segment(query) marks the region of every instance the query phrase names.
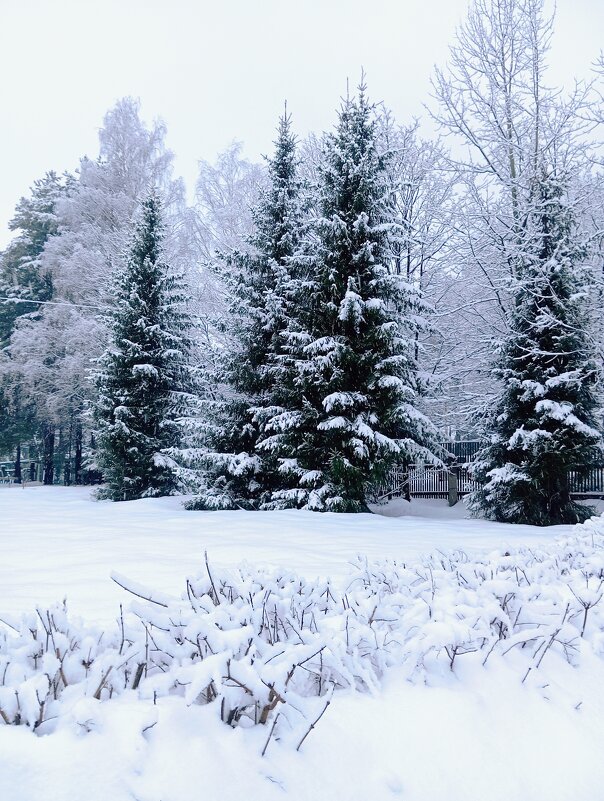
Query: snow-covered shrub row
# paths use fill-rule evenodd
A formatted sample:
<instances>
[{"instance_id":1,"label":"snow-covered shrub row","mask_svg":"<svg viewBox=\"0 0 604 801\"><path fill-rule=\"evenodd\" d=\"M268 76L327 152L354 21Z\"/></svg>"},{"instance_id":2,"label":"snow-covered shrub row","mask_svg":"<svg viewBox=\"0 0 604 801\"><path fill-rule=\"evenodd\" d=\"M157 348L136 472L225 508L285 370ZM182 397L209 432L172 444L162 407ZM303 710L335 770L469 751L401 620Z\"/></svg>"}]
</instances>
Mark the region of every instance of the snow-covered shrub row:
<instances>
[{"instance_id":1,"label":"snow-covered shrub row","mask_svg":"<svg viewBox=\"0 0 604 801\"><path fill-rule=\"evenodd\" d=\"M578 667L584 646L604 658L604 520L595 519L576 527L574 534L545 549L523 548L480 556L441 552L411 563L368 563L360 558L349 585L337 588L329 581L311 583L292 574L243 568L218 575L208 567L198 578L188 580L181 599L155 593L116 576L115 580L139 597L110 633L97 631L69 619L63 606L25 616L19 625L0 636L0 718L7 724L24 724L43 732L51 730L59 717L84 695L102 701L125 691L135 691L140 699L154 704L158 697L177 694L188 704L210 704L228 725L270 724L268 738L279 735L299 744L324 712L334 689L347 688L372 692L379 688L380 678L389 667L397 666L413 681L430 682L470 661L488 668L496 664L515 671L520 681L544 686L555 680L547 672L561 661Z\"/></svg>"}]
</instances>

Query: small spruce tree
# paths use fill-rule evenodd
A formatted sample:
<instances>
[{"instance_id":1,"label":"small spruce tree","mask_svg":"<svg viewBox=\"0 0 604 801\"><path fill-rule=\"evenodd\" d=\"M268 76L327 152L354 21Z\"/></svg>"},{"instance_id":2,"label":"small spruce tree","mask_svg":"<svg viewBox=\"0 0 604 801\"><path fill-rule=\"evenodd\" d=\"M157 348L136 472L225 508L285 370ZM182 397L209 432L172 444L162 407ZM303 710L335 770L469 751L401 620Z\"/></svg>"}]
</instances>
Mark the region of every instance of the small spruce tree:
<instances>
[{"instance_id":1,"label":"small spruce tree","mask_svg":"<svg viewBox=\"0 0 604 801\"><path fill-rule=\"evenodd\" d=\"M600 375L595 352L589 336L588 298L590 277L584 263L585 251L577 242L576 224L565 196L565 183L554 174L545 174L536 182L534 207L529 218L524 246L521 250L509 320L509 335L501 346L499 363L493 375L501 382L501 394L493 415L491 441L478 455L473 472L484 485L471 497L470 508L474 514L503 522L545 525L580 522L590 516L592 510L573 501L570 496L569 473L570 468L580 471L590 464L601 460L602 450L597 394Z\"/></svg>"},{"instance_id":2,"label":"small spruce tree","mask_svg":"<svg viewBox=\"0 0 604 801\"><path fill-rule=\"evenodd\" d=\"M106 482L98 496L117 501L172 494L178 490L177 468L173 456L181 441L181 419L185 414L191 388L191 371L189 365L190 342L188 338L190 320L186 310L187 300L181 277L173 273L163 259L164 226L160 199L154 191L143 200L140 219L136 226L126 261L114 278L114 308L109 318L110 344L103 354L95 377L98 394L94 410L97 432L98 461Z\"/></svg>"}]
</instances>

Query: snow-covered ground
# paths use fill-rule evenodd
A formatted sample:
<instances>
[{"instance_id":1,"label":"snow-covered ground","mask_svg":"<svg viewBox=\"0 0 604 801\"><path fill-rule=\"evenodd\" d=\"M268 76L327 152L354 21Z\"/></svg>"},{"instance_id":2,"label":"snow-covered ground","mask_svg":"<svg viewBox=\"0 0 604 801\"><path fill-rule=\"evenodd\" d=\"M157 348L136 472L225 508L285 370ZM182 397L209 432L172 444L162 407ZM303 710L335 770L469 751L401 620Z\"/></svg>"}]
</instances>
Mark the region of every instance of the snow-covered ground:
<instances>
[{"instance_id":1,"label":"snow-covered ground","mask_svg":"<svg viewBox=\"0 0 604 801\"><path fill-rule=\"evenodd\" d=\"M523 683L515 672L494 658L484 667L472 655L460 658L454 671L435 668L421 681L410 681L408 670L391 666L376 695L337 691L329 709L299 752L275 742L262 758L266 727L232 729L220 722L211 706L185 706L179 697L160 698L156 707L142 702L130 691L109 702L80 701L55 733L38 737L25 727L0 725L0 801L8 801L250 801L395 801L597 801L604 798L604 664L601 640L594 636L580 642L580 661L573 667L554 655L543 680ZM0 619L67 597L71 611L91 621L113 622L119 605L130 600L108 577L112 570L166 593L180 594L185 576L201 572L204 550L217 570L242 563L285 567L308 578L331 576L344 586L356 555L412 561L436 549L449 551L458 548L476 554L528 545L548 551L559 535L573 535L573 526L538 529L465 519L462 505L449 510L444 502L397 501L376 515L325 515L297 512L264 513L207 513L183 511L177 498L117 504L93 502L87 489L31 487L24 489L0 487Z\"/></svg>"},{"instance_id":2,"label":"snow-covered ground","mask_svg":"<svg viewBox=\"0 0 604 801\"><path fill-rule=\"evenodd\" d=\"M297 511L264 512L193 512L184 510L178 497L119 503L93 501L90 488L0 486L0 612L17 613L67 597L71 611L93 620L113 620L125 595L109 578L113 570L165 592L180 593L185 577L201 569L205 550L216 567L232 567L244 561L256 566L286 567L310 579L320 576L343 580L350 572L350 563L359 553L371 560L389 557L405 560L436 549L482 550L510 546L543 544L572 529L569 525L544 529L528 526L516 526L466 519L462 503L450 510L445 501L415 500L410 504L401 499L377 510L379 514L321 514Z\"/></svg>"}]
</instances>

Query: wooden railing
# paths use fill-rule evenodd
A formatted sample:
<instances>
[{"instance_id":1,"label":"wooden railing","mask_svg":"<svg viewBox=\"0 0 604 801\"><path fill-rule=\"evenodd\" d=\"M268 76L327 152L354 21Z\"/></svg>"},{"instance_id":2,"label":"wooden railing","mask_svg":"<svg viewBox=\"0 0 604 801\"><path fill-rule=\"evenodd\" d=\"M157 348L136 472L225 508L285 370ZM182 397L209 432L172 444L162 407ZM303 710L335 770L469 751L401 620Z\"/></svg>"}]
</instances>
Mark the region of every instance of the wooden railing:
<instances>
[{"instance_id":1,"label":"wooden railing","mask_svg":"<svg viewBox=\"0 0 604 801\"><path fill-rule=\"evenodd\" d=\"M584 470L573 469L569 470L569 482L572 496L579 497L594 497L604 496L604 465L598 466L590 466Z\"/></svg>"},{"instance_id":2,"label":"wooden railing","mask_svg":"<svg viewBox=\"0 0 604 801\"><path fill-rule=\"evenodd\" d=\"M460 466L449 469L436 468L431 466L417 466L413 465L408 468L396 467L391 470L386 480L375 492L376 498L382 501L397 497L436 498L451 499L451 492L453 488L459 497L466 495L479 487L479 483L471 479L467 466Z\"/></svg>"},{"instance_id":3,"label":"wooden railing","mask_svg":"<svg viewBox=\"0 0 604 801\"><path fill-rule=\"evenodd\" d=\"M22 459L20 463L21 472L20 479L21 482L33 482L41 480L42 472L42 465L36 460ZM14 461L4 461L0 463L0 483L10 484L19 482L16 473L16 465Z\"/></svg>"},{"instance_id":4,"label":"wooden railing","mask_svg":"<svg viewBox=\"0 0 604 801\"><path fill-rule=\"evenodd\" d=\"M376 499L384 501L395 497L428 498L452 499L452 490L460 498L480 488L480 483L471 477L468 467L464 465L453 466L447 470L428 466L412 466L408 468L396 467L391 470L386 480L375 492ZM604 497L604 466L589 466L584 470L572 469L568 472L571 495L575 499Z\"/></svg>"}]
</instances>

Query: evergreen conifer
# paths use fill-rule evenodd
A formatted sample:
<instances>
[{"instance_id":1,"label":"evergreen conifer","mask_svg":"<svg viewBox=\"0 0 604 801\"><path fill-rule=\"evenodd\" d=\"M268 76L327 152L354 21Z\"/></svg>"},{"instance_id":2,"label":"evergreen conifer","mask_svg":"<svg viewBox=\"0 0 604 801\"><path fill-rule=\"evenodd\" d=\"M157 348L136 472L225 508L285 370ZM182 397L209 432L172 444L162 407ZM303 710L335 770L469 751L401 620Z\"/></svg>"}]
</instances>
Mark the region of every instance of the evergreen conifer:
<instances>
[{"instance_id":1,"label":"evergreen conifer","mask_svg":"<svg viewBox=\"0 0 604 801\"><path fill-rule=\"evenodd\" d=\"M492 440L477 457L474 474L485 483L470 501L473 513L503 522L545 525L580 522L590 516L591 510L574 502L570 497L569 470L581 471L601 458L601 438L596 389L600 379L598 363L589 334L588 303L590 276L584 264L585 252L577 242L576 225L567 199L565 182L554 173L544 173L535 185L535 199L528 223L513 290L513 303L509 317L509 335L502 345L495 377L501 381L501 394L492 419Z\"/></svg>"},{"instance_id":2,"label":"evergreen conifer","mask_svg":"<svg viewBox=\"0 0 604 801\"><path fill-rule=\"evenodd\" d=\"M291 485L273 491L270 506L295 506L324 511L354 512L367 511L367 494L385 475L393 462L421 458L437 462L428 447L436 433L427 419L418 409L418 388L415 340L425 309L416 288L391 272L389 238L393 228L394 213L390 204L384 160L378 152L372 108L361 85L357 99L347 99L342 106L336 132L328 138L320 173L319 217L293 261L286 295L288 324L283 355L273 359L278 411L270 420L259 448L278 458L280 469Z\"/></svg>"},{"instance_id":3,"label":"evergreen conifer","mask_svg":"<svg viewBox=\"0 0 604 801\"><path fill-rule=\"evenodd\" d=\"M173 273L163 259L164 226L160 199L154 191L143 200L141 218L137 224L125 264L115 277L114 308L109 320L110 344L101 358L96 378L98 397L94 411L97 428L98 460L106 481L99 496L113 500L129 500L143 497L173 494L178 490L177 468L173 456L182 442L181 420L186 411L191 385L189 328L191 322L186 310L186 296L181 278Z\"/></svg>"},{"instance_id":4,"label":"evergreen conifer","mask_svg":"<svg viewBox=\"0 0 604 801\"><path fill-rule=\"evenodd\" d=\"M274 155L268 162L268 185L253 213L254 232L249 241L249 253L237 252L221 260L222 275L229 293L229 313L222 327L226 328L227 348L215 356L219 367L213 369L210 382L215 388L203 405L206 418L204 435L205 446L200 453L202 484L190 506L194 508L258 508L268 497L280 480L275 461L269 452L258 452L256 445L268 417L275 412L275 376L269 367L283 348L283 332L287 325L284 291L289 279L289 264L295 251L301 224L300 185L296 175L296 145L289 114L284 113L279 123Z\"/></svg>"}]
</instances>

